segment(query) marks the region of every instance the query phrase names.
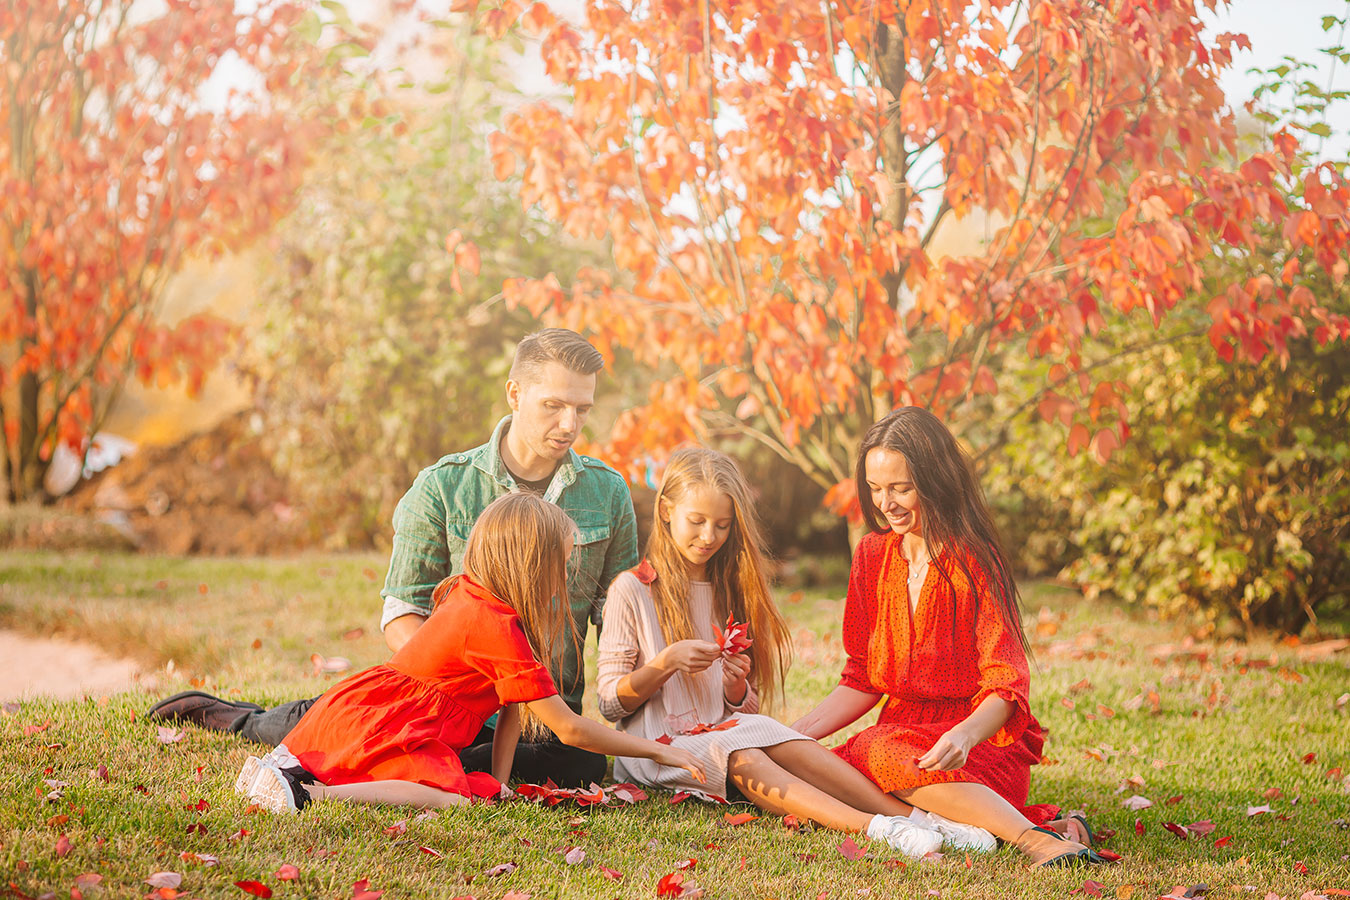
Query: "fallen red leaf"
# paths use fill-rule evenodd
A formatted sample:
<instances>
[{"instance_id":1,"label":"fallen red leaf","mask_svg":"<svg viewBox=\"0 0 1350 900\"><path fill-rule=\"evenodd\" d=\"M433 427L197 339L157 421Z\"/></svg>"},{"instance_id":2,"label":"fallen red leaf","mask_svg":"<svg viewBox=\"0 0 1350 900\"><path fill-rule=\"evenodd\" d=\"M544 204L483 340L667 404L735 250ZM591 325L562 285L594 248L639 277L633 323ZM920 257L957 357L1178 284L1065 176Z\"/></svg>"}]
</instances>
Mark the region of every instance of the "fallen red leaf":
<instances>
[{"instance_id":1,"label":"fallen red leaf","mask_svg":"<svg viewBox=\"0 0 1350 900\"><path fill-rule=\"evenodd\" d=\"M1105 885L1103 883L1091 880L1085 880L1082 888L1083 892L1089 896L1100 898Z\"/></svg>"},{"instance_id":2,"label":"fallen red leaf","mask_svg":"<svg viewBox=\"0 0 1350 900\"><path fill-rule=\"evenodd\" d=\"M1146 828L1141 819L1137 819L1134 828L1136 835L1141 836L1145 834Z\"/></svg>"},{"instance_id":3,"label":"fallen red leaf","mask_svg":"<svg viewBox=\"0 0 1350 900\"><path fill-rule=\"evenodd\" d=\"M61 834L56 841L54 849L55 854L58 858L62 858L69 854L71 847L71 843L65 834Z\"/></svg>"},{"instance_id":4,"label":"fallen red leaf","mask_svg":"<svg viewBox=\"0 0 1350 900\"><path fill-rule=\"evenodd\" d=\"M1220 848L1228 846L1232 842L1234 835L1228 835L1215 840L1214 843L1215 847Z\"/></svg>"},{"instance_id":5,"label":"fallen red leaf","mask_svg":"<svg viewBox=\"0 0 1350 900\"><path fill-rule=\"evenodd\" d=\"M48 720L41 725L29 724L23 727L23 735L28 736L46 731L51 726L52 722Z\"/></svg>"},{"instance_id":6,"label":"fallen red leaf","mask_svg":"<svg viewBox=\"0 0 1350 900\"><path fill-rule=\"evenodd\" d=\"M143 881L153 888L176 888L180 886L182 878L180 874L171 872L159 872L153 874Z\"/></svg>"},{"instance_id":7,"label":"fallen red leaf","mask_svg":"<svg viewBox=\"0 0 1350 900\"><path fill-rule=\"evenodd\" d=\"M273 873L273 877L280 881L288 881L298 879L300 874L298 868L291 864L283 864Z\"/></svg>"},{"instance_id":8,"label":"fallen red leaf","mask_svg":"<svg viewBox=\"0 0 1350 900\"><path fill-rule=\"evenodd\" d=\"M1214 823L1208 820L1197 821L1186 826L1189 831L1196 834L1207 835L1214 831L1216 827Z\"/></svg>"},{"instance_id":9,"label":"fallen red leaf","mask_svg":"<svg viewBox=\"0 0 1350 900\"><path fill-rule=\"evenodd\" d=\"M247 893L266 899L272 897L272 890L264 884L255 880L234 881L234 885Z\"/></svg>"},{"instance_id":10,"label":"fallen red leaf","mask_svg":"<svg viewBox=\"0 0 1350 900\"><path fill-rule=\"evenodd\" d=\"M437 859L443 858L443 854L439 851L433 848L424 845L419 847L420 852L421 852Z\"/></svg>"},{"instance_id":11,"label":"fallen red leaf","mask_svg":"<svg viewBox=\"0 0 1350 900\"><path fill-rule=\"evenodd\" d=\"M91 775L96 778L106 783L110 782L110 775L106 765L101 764L91 771Z\"/></svg>"},{"instance_id":12,"label":"fallen red leaf","mask_svg":"<svg viewBox=\"0 0 1350 900\"><path fill-rule=\"evenodd\" d=\"M1309 873L1309 870L1305 863L1301 861L1297 861L1294 865L1294 871L1298 874L1305 875Z\"/></svg>"},{"instance_id":13,"label":"fallen red leaf","mask_svg":"<svg viewBox=\"0 0 1350 900\"><path fill-rule=\"evenodd\" d=\"M698 860L695 858L688 858L675 864L675 869L680 870L693 869L697 864Z\"/></svg>"},{"instance_id":14,"label":"fallen red leaf","mask_svg":"<svg viewBox=\"0 0 1350 900\"><path fill-rule=\"evenodd\" d=\"M619 881L623 879L623 874L617 870L603 866L599 866L598 868L602 875L614 881Z\"/></svg>"},{"instance_id":15,"label":"fallen red leaf","mask_svg":"<svg viewBox=\"0 0 1350 900\"><path fill-rule=\"evenodd\" d=\"M1184 826L1170 822L1164 822L1163 827L1184 841L1189 838L1189 830Z\"/></svg>"},{"instance_id":16,"label":"fallen red leaf","mask_svg":"<svg viewBox=\"0 0 1350 900\"><path fill-rule=\"evenodd\" d=\"M1316 752L1311 752L1304 755L1301 760L1303 764L1311 764L1316 760L1317 756Z\"/></svg>"},{"instance_id":17,"label":"fallen red leaf","mask_svg":"<svg viewBox=\"0 0 1350 900\"><path fill-rule=\"evenodd\" d=\"M1104 859L1110 862L1116 862L1123 858L1122 855L1106 848L1099 848L1096 852Z\"/></svg>"},{"instance_id":18,"label":"fallen red leaf","mask_svg":"<svg viewBox=\"0 0 1350 900\"><path fill-rule=\"evenodd\" d=\"M518 867L518 863L511 861L488 868L484 873L490 877L497 877L515 871Z\"/></svg>"},{"instance_id":19,"label":"fallen red leaf","mask_svg":"<svg viewBox=\"0 0 1350 900\"><path fill-rule=\"evenodd\" d=\"M407 830L407 820L400 820L383 829L385 834L391 836L398 836L404 834Z\"/></svg>"},{"instance_id":20,"label":"fallen red leaf","mask_svg":"<svg viewBox=\"0 0 1350 900\"><path fill-rule=\"evenodd\" d=\"M1176 805L1184 799L1184 795L1176 795L1171 797L1170 797L1165 800L1165 805Z\"/></svg>"},{"instance_id":21,"label":"fallen red leaf","mask_svg":"<svg viewBox=\"0 0 1350 900\"><path fill-rule=\"evenodd\" d=\"M683 872L676 871L665 876L660 879L657 886L657 897L680 897L684 892L683 884L685 877Z\"/></svg>"},{"instance_id":22,"label":"fallen red leaf","mask_svg":"<svg viewBox=\"0 0 1350 900\"><path fill-rule=\"evenodd\" d=\"M353 891L352 900L378 900L383 895L384 891L373 891L369 889L369 883L368 879L361 879L353 884Z\"/></svg>"},{"instance_id":23,"label":"fallen red leaf","mask_svg":"<svg viewBox=\"0 0 1350 900\"><path fill-rule=\"evenodd\" d=\"M750 813L742 813L736 814L726 813L724 816L724 822L730 826L738 826L743 825L758 818L758 816Z\"/></svg>"},{"instance_id":24,"label":"fallen red leaf","mask_svg":"<svg viewBox=\"0 0 1350 900\"><path fill-rule=\"evenodd\" d=\"M866 854L866 850L857 844L850 835L844 839L844 840L837 848L838 852L847 859L852 860L857 860L862 858Z\"/></svg>"},{"instance_id":25,"label":"fallen red leaf","mask_svg":"<svg viewBox=\"0 0 1350 900\"><path fill-rule=\"evenodd\" d=\"M1266 790L1262 795L1265 799L1270 800L1278 799L1283 796L1281 789L1277 787L1273 787Z\"/></svg>"},{"instance_id":26,"label":"fallen red leaf","mask_svg":"<svg viewBox=\"0 0 1350 900\"><path fill-rule=\"evenodd\" d=\"M682 791L674 793L669 801L669 805L674 805L682 802L692 796L691 792Z\"/></svg>"}]
</instances>

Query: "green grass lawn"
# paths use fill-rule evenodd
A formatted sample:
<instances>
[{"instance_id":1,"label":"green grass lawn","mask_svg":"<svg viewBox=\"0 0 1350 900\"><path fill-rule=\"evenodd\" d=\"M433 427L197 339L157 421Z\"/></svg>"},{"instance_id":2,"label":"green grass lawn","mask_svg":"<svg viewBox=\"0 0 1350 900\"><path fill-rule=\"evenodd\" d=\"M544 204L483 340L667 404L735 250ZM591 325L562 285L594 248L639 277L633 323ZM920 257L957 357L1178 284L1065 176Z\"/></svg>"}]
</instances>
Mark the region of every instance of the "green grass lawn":
<instances>
[{"instance_id":1,"label":"green grass lawn","mask_svg":"<svg viewBox=\"0 0 1350 900\"><path fill-rule=\"evenodd\" d=\"M293 818L251 813L231 789L243 757L259 747L187 727L181 740L167 745L140 715L158 697L194 686L265 703L314 695L333 681L312 675L311 654L348 656L358 669L388 656L376 626L384 559L371 556L234 561L0 552L0 625L40 634L62 633L138 659L158 681L157 691L72 702L28 701L0 715L0 891L26 896L138 897L156 890L144 880L158 871L181 875L177 897L246 898L234 882L260 880L279 898L350 898L359 879L387 897L566 898L654 897L659 880L693 857L686 882L717 898L1064 897L1094 881L1082 895L1151 898L1204 883L1211 897L1287 897L1350 890L1350 782L1350 752L1349 653L1306 662L1296 646L1190 643L1180 626L1159 624L1050 585L1027 586L1028 624L1041 620L1032 703L1048 733L1047 764L1033 771L1032 800L1086 810L1095 826L1117 831L1106 844L1125 858L1110 867L1032 873L1011 849L968 859L962 854L900 866L893 852L869 844L862 860L840 855L841 835L822 831L794 834L768 815L736 828L723 823L723 811L689 801L672 807L663 793L628 809L547 808L519 802L449 811L418 819L413 810L320 804ZM833 687L841 666L841 591L783 596L798 648L782 718L791 721ZM1163 825L1213 822L1213 831L1180 839ZM1137 812L1122 804L1137 794L1153 804ZM295 881L274 875L285 864L299 869ZM570 865L563 854L575 846L586 856ZM488 874L503 862L518 866L506 874Z\"/></svg>"}]
</instances>

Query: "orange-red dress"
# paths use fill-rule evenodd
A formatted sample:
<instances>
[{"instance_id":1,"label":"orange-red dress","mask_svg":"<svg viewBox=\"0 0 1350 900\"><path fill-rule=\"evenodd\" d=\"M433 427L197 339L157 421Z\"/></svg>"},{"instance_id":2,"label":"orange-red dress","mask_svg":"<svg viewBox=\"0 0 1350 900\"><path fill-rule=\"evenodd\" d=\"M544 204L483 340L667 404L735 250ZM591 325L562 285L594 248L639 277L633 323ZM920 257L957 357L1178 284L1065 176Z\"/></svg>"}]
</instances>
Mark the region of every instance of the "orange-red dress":
<instances>
[{"instance_id":1,"label":"orange-red dress","mask_svg":"<svg viewBox=\"0 0 1350 900\"><path fill-rule=\"evenodd\" d=\"M535 658L517 614L507 604L465 576L440 584L434 595L436 610L389 662L358 673L326 692L287 735L283 743L321 783L332 785L381 780L397 780L420 783L467 796L495 796L501 784L488 773L464 773L458 753L475 739L487 719L506 704L538 700L558 693L549 672Z\"/></svg>"},{"instance_id":2,"label":"orange-red dress","mask_svg":"<svg viewBox=\"0 0 1350 900\"><path fill-rule=\"evenodd\" d=\"M847 659L840 683L856 690L887 695L877 723L847 741L835 752L889 793L940 782L976 782L986 784L1038 824L1051 816L1053 808L1027 807L1030 767L1040 760L1043 732L1029 710L1029 666L1017 633L1006 621L987 585L971 586L947 549L931 565L912 616L907 587L908 566L898 536L889 532L867 535L860 541L853 562L842 630ZM1012 715L996 735L973 748L964 767L948 772L921 770L915 762L948 730L962 721L992 693L1014 704ZM952 575L950 587L937 568L942 565ZM980 569L970 560L978 581Z\"/></svg>"}]
</instances>

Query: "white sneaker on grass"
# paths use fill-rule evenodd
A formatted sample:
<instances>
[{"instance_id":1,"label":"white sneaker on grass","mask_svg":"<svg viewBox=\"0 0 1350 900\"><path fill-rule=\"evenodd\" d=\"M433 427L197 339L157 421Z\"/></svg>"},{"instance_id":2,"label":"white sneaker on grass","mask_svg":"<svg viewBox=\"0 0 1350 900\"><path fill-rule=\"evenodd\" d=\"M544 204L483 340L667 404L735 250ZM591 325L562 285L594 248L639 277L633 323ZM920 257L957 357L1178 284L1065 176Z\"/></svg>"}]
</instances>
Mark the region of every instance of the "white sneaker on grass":
<instances>
[{"instance_id":1,"label":"white sneaker on grass","mask_svg":"<svg viewBox=\"0 0 1350 900\"><path fill-rule=\"evenodd\" d=\"M249 795L263 767L262 761L258 757L249 755L245 761L235 782L234 789L236 793L245 796Z\"/></svg>"},{"instance_id":2,"label":"white sneaker on grass","mask_svg":"<svg viewBox=\"0 0 1350 900\"><path fill-rule=\"evenodd\" d=\"M912 858L923 858L926 854L939 850L943 842L943 837L938 831L911 819L901 816L886 816L878 814L873 817L868 826L866 833L868 838L885 842L892 848Z\"/></svg>"},{"instance_id":3,"label":"white sneaker on grass","mask_svg":"<svg viewBox=\"0 0 1350 900\"><path fill-rule=\"evenodd\" d=\"M260 807L275 813L295 813L310 803L310 795L303 785L314 782L302 769L294 768L283 770L266 763L259 763L260 770L249 792L250 799Z\"/></svg>"},{"instance_id":4,"label":"white sneaker on grass","mask_svg":"<svg viewBox=\"0 0 1350 900\"><path fill-rule=\"evenodd\" d=\"M916 808L910 815L909 820L928 827L939 833L951 849L978 852L991 852L997 847L996 838L987 830L980 827L964 823L956 822L928 811Z\"/></svg>"}]
</instances>

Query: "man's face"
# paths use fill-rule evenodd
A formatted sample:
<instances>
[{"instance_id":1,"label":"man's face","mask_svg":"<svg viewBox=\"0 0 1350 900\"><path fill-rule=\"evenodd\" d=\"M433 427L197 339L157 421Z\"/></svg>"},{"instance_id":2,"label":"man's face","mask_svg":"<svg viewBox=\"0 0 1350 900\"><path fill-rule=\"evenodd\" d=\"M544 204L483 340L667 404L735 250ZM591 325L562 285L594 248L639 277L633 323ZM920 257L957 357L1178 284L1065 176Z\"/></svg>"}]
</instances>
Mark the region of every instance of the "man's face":
<instances>
[{"instance_id":1,"label":"man's face","mask_svg":"<svg viewBox=\"0 0 1350 900\"><path fill-rule=\"evenodd\" d=\"M513 415L509 433L513 444L521 444L536 457L552 460L561 460L576 441L593 407L597 376L579 374L558 363L546 363L540 371L539 378L523 385L513 380L507 381L507 399Z\"/></svg>"}]
</instances>

